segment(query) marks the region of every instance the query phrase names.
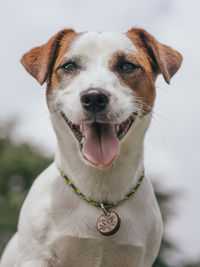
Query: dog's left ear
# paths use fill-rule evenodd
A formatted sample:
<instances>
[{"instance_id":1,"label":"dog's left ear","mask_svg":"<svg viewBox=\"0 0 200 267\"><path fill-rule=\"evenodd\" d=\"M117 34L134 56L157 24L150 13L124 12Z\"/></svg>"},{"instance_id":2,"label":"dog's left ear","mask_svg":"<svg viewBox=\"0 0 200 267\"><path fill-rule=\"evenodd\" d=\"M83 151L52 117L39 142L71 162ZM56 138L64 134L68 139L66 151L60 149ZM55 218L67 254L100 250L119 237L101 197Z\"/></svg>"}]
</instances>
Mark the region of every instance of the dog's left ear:
<instances>
[{"instance_id":1,"label":"dog's left ear","mask_svg":"<svg viewBox=\"0 0 200 267\"><path fill-rule=\"evenodd\" d=\"M75 33L75 31L71 29L64 29L52 37L48 42L43 45L34 48L22 56L24 57L21 58L21 62L25 68L41 85L46 81L47 81L52 71L58 52L59 48L62 38L66 35L70 36L69 37Z\"/></svg>"},{"instance_id":2,"label":"dog's left ear","mask_svg":"<svg viewBox=\"0 0 200 267\"><path fill-rule=\"evenodd\" d=\"M166 82L169 84L172 77L178 70L180 68L182 61L182 55L178 52L170 47L162 44L157 41L154 37L143 29L138 28L134 28L127 32L127 35L131 38L133 42L139 42L138 45L143 47L147 53L150 59L151 64L153 71L157 74L162 74ZM136 38L133 37L135 36Z\"/></svg>"}]
</instances>

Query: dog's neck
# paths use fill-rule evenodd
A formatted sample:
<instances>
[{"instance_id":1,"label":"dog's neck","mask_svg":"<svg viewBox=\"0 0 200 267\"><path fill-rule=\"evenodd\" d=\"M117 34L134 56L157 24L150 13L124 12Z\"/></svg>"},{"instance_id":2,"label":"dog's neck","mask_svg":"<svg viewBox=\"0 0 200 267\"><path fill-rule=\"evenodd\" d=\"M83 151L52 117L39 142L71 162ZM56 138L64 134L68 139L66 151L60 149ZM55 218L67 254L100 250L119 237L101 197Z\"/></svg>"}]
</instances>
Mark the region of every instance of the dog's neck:
<instances>
[{"instance_id":1,"label":"dog's neck","mask_svg":"<svg viewBox=\"0 0 200 267\"><path fill-rule=\"evenodd\" d=\"M58 141L58 148L55 159L57 165L69 178L80 191L83 194L87 197L95 201L103 201L114 202L123 198L137 182L143 170L143 142L145 133L150 121L150 116L140 119L135 121L134 126L129 130L128 134L122 142L120 153L114 162L108 167L101 169L88 165L81 157L78 143L77 141L64 121L60 121L52 116L52 120Z\"/></svg>"}]
</instances>

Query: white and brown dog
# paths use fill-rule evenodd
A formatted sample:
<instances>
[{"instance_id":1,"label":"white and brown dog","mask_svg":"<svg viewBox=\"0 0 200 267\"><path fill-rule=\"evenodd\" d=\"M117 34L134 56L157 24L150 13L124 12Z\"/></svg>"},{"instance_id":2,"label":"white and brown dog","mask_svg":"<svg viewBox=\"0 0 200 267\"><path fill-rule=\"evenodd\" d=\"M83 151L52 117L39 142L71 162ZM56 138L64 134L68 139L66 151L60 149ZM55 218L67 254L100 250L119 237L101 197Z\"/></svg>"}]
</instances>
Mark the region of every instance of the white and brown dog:
<instances>
[{"instance_id":1,"label":"white and brown dog","mask_svg":"<svg viewBox=\"0 0 200 267\"><path fill-rule=\"evenodd\" d=\"M70 29L62 30L53 37L44 45L34 48L24 55L21 61L28 72L38 80L40 84L47 83L47 102L58 143L58 148L54 163L45 170L35 181L22 207L17 232L8 244L1 261L0 267L63 267L67 266L106 267L151 267L158 253L162 235L162 222L160 213L150 181L145 177L134 196L123 203L119 203L136 185L143 171L143 140L151 119L151 113L155 98L155 81L158 74L162 74L167 84L180 67L182 59L180 54L168 46L161 44L152 36L143 29L133 28L125 34L106 32L92 32L78 33ZM109 203L115 215L118 214L117 227L109 236L102 235L96 228L96 224L104 208L105 218L110 211L105 209L104 203ZM67 175L76 188L77 195L61 176L60 169ZM102 208L89 204L100 203ZM83 195L91 203L85 202ZM119 229L120 218L122 223Z\"/></svg>"}]
</instances>

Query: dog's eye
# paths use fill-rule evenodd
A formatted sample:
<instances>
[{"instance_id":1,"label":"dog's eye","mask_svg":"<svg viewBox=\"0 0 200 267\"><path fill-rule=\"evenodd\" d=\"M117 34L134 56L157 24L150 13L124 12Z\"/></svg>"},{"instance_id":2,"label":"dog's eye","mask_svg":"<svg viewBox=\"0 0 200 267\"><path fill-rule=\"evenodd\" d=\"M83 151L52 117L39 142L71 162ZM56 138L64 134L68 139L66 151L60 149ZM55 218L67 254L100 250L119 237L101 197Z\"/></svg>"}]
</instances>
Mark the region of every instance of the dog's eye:
<instances>
[{"instance_id":1,"label":"dog's eye","mask_svg":"<svg viewBox=\"0 0 200 267\"><path fill-rule=\"evenodd\" d=\"M68 73L72 73L77 70L78 67L77 66L75 62L69 61L71 62L67 62L65 63L60 67L63 69Z\"/></svg>"},{"instance_id":2,"label":"dog's eye","mask_svg":"<svg viewBox=\"0 0 200 267\"><path fill-rule=\"evenodd\" d=\"M134 71L134 70L138 68L139 67L134 64L130 62L123 62L125 63L121 63L119 67L119 70L124 73L130 73Z\"/></svg>"}]
</instances>

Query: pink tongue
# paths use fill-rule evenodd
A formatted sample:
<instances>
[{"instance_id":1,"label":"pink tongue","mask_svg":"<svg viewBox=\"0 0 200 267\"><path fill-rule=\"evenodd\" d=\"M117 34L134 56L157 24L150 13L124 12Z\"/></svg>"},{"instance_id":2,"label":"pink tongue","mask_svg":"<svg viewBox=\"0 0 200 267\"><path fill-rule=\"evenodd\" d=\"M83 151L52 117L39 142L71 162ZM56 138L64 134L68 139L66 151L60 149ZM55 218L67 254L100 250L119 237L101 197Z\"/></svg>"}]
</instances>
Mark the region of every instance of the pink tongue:
<instances>
[{"instance_id":1,"label":"pink tongue","mask_svg":"<svg viewBox=\"0 0 200 267\"><path fill-rule=\"evenodd\" d=\"M109 124L97 123L94 123L90 124L85 124L84 127L84 134L82 152L83 156L90 162L94 165L97 166L101 167L105 167L111 164L118 154L119 152L120 146L119 141L115 133L114 125Z\"/></svg>"}]
</instances>

